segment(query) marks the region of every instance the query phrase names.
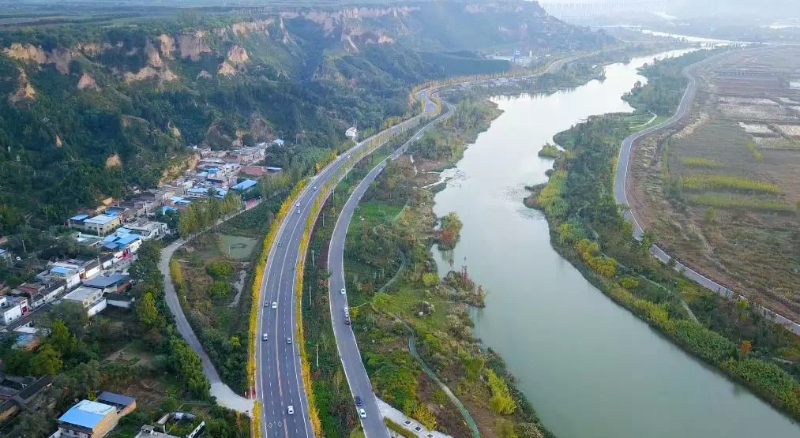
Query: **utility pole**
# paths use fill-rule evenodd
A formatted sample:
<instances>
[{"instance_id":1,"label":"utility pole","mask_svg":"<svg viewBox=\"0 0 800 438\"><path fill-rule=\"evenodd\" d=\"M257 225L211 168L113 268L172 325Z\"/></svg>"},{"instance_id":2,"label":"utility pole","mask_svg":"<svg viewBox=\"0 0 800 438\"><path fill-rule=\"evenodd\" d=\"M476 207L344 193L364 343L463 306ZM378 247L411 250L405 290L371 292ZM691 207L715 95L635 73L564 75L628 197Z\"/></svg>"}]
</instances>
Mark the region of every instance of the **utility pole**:
<instances>
[{"instance_id":1,"label":"utility pole","mask_svg":"<svg viewBox=\"0 0 800 438\"><path fill-rule=\"evenodd\" d=\"M316 347L316 369L319 369L319 345L317 342Z\"/></svg>"},{"instance_id":2,"label":"utility pole","mask_svg":"<svg viewBox=\"0 0 800 438\"><path fill-rule=\"evenodd\" d=\"M312 254L312 266L316 266L315 259L315 252L312 248L311 252Z\"/></svg>"}]
</instances>

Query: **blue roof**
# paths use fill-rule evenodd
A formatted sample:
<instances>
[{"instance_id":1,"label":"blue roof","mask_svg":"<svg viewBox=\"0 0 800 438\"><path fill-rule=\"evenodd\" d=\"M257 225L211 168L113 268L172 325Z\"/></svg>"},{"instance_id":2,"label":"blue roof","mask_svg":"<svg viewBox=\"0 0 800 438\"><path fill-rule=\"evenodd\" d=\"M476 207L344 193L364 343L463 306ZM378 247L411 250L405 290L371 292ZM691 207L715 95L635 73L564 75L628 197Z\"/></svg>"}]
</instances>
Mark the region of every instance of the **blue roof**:
<instances>
[{"instance_id":1,"label":"blue roof","mask_svg":"<svg viewBox=\"0 0 800 438\"><path fill-rule=\"evenodd\" d=\"M70 273L70 269L63 267L58 266L51 268L50 272L54 272L59 274L63 274L65 275Z\"/></svg>"},{"instance_id":2,"label":"blue roof","mask_svg":"<svg viewBox=\"0 0 800 438\"><path fill-rule=\"evenodd\" d=\"M257 185L257 181L248 179L245 180L231 187L231 189L236 190L246 190L256 185Z\"/></svg>"},{"instance_id":3,"label":"blue roof","mask_svg":"<svg viewBox=\"0 0 800 438\"><path fill-rule=\"evenodd\" d=\"M187 193L204 193L202 194L208 193L208 188L191 188L187 190Z\"/></svg>"},{"instance_id":4,"label":"blue roof","mask_svg":"<svg viewBox=\"0 0 800 438\"><path fill-rule=\"evenodd\" d=\"M162 206L161 208L161 212L164 213L168 211L178 211L175 207L169 206Z\"/></svg>"},{"instance_id":5,"label":"blue roof","mask_svg":"<svg viewBox=\"0 0 800 438\"><path fill-rule=\"evenodd\" d=\"M71 408L63 415L58 420L62 422L87 428L92 429L107 415L116 410L114 407L101 403L85 400L83 400Z\"/></svg>"},{"instance_id":6,"label":"blue roof","mask_svg":"<svg viewBox=\"0 0 800 438\"><path fill-rule=\"evenodd\" d=\"M78 221L83 220L89 217L89 215L85 214L80 214L70 218L70 220Z\"/></svg>"},{"instance_id":7,"label":"blue roof","mask_svg":"<svg viewBox=\"0 0 800 438\"><path fill-rule=\"evenodd\" d=\"M119 245L117 246L123 246L140 239L140 236L137 234L129 234L127 235L119 238L116 243Z\"/></svg>"}]
</instances>

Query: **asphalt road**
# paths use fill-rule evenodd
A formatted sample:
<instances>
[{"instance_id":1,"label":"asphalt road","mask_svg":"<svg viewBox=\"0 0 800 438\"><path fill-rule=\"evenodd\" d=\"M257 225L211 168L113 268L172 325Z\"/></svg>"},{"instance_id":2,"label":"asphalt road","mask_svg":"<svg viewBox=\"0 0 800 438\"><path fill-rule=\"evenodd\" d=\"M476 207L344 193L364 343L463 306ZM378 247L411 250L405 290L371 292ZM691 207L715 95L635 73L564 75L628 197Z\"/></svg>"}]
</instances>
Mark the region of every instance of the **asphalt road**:
<instances>
[{"instance_id":1,"label":"asphalt road","mask_svg":"<svg viewBox=\"0 0 800 438\"><path fill-rule=\"evenodd\" d=\"M633 134L623 140L618 158L613 187L614 197L617 203L632 207L628 200L626 190L628 171L630 164L630 155L633 144L640 139L655 132L673 125L683 119L689 111L697 90L697 83L693 73L696 68L706 63L723 56L731 52L726 52L713 56L683 69L682 73L688 80L688 84L678 108L674 115L660 124ZM703 287L729 299L740 298L739 294L708 278L681 263L675 259L675 269L683 272L685 276ZM765 315L774 321L783 325L795 334L800 335L800 324L793 321L766 308L762 308ZM631 208L625 212L625 218L633 224L634 237L638 240L642 239L643 231L636 217L636 212ZM655 244L649 249L650 253L664 263L668 262L672 257Z\"/></svg>"},{"instance_id":2,"label":"asphalt road","mask_svg":"<svg viewBox=\"0 0 800 438\"><path fill-rule=\"evenodd\" d=\"M362 428L367 438L389 437L388 432L381 415L377 401L362 361L356 339L350 325L345 324L344 310L347 305L347 295L340 294L345 285L343 261L346 236L349 224L361 198L375 179L383 170L388 162L397 158L404 153L412 142L418 139L431 127L453 114L453 106L445 102L447 113L419 130L415 135L383 161L374 167L352 192L338 218L331 239L328 255L328 268L331 275L329 279L329 300L332 324L339 354L352 395L361 397L367 417L361 419Z\"/></svg>"},{"instance_id":3,"label":"asphalt road","mask_svg":"<svg viewBox=\"0 0 800 438\"><path fill-rule=\"evenodd\" d=\"M259 320L258 343L256 350L257 375L256 384L256 396L262 403L262 432L264 436L307 437L314 436L308 412L308 403L300 373L301 369L299 353L294 337L295 332L294 291L295 270L299 259L299 242L317 195L316 187L322 187L345 163L350 154L364 147L368 138L347 151L323 169L307 186L296 202L300 205L294 207L281 224L269 256L262 285ZM424 115L436 110L436 105L429 99L428 90L421 90L416 96L425 100ZM401 125L391 128L391 133L401 133ZM416 118L403 123L407 127L416 122ZM289 415L289 406L293 407L293 413ZM268 338L267 342L262 339L265 333ZM274 302L277 308L272 308Z\"/></svg>"}]
</instances>

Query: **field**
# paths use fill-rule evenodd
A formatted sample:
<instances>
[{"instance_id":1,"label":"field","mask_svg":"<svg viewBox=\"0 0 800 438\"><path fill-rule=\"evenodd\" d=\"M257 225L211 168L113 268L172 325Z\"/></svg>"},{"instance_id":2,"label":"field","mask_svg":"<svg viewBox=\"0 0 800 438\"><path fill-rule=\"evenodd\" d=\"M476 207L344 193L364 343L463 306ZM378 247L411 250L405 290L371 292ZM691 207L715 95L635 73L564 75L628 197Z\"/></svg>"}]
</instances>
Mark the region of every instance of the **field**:
<instances>
[{"instance_id":1,"label":"field","mask_svg":"<svg viewBox=\"0 0 800 438\"><path fill-rule=\"evenodd\" d=\"M800 318L800 212L800 92L788 85L800 77L800 48L772 47L742 51L720 58L698 69L698 93L691 112L681 124L641 141L634 149L629 195L643 228L654 231L660 244L666 251L714 280L795 320Z\"/></svg>"}]
</instances>

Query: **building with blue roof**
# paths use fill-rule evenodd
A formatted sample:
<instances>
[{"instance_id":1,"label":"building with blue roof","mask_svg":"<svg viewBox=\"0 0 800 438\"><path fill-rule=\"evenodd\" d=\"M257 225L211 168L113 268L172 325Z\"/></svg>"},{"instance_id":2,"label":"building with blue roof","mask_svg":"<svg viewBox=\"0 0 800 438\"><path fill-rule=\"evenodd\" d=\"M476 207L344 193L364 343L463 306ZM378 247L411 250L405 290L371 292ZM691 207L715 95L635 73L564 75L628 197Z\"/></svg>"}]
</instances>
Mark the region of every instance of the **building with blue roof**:
<instances>
[{"instance_id":1,"label":"building with blue roof","mask_svg":"<svg viewBox=\"0 0 800 438\"><path fill-rule=\"evenodd\" d=\"M59 429L56 435L61 437L74 436L84 436L88 438L96 438L103 437L115 427L119 420L117 413L117 409L113 406L106 404L83 399L62 415L58 420L58 425Z\"/></svg>"},{"instance_id":2,"label":"building with blue roof","mask_svg":"<svg viewBox=\"0 0 800 438\"><path fill-rule=\"evenodd\" d=\"M125 396L108 392L102 392L96 401L82 400L72 407L58 419L58 430L51 437L59 438L74 437L101 438L108 435L116 426L121 418L136 409L135 399Z\"/></svg>"},{"instance_id":3,"label":"building with blue roof","mask_svg":"<svg viewBox=\"0 0 800 438\"><path fill-rule=\"evenodd\" d=\"M231 189L236 191L240 191L242 192L254 187L258 185L257 181L249 179L246 179L231 187Z\"/></svg>"}]
</instances>

